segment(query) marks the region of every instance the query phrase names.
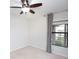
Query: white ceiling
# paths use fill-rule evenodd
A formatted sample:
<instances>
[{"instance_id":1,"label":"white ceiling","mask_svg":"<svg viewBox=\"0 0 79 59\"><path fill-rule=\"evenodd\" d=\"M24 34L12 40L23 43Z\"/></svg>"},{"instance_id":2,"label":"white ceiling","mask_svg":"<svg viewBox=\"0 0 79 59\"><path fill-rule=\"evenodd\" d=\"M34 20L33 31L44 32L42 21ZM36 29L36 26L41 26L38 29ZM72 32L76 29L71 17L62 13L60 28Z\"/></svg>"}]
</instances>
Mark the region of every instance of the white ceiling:
<instances>
[{"instance_id":1,"label":"white ceiling","mask_svg":"<svg viewBox=\"0 0 79 59\"><path fill-rule=\"evenodd\" d=\"M68 0L28 0L30 4L40 2L44 3L43 4L43 6L42 7L34 8L32 9L37 13L35 14L46 15L48 13L52 13L50 12L54 13L61 12L67 10L68 10ZM10 0L10 6L16 6L14 5L18 6L21 6L21 4L20 0ZM13 14L15 14L20 12L22 10L18 9L13 9L12 7L11 12Z\"/></svg>"}]
</instances>

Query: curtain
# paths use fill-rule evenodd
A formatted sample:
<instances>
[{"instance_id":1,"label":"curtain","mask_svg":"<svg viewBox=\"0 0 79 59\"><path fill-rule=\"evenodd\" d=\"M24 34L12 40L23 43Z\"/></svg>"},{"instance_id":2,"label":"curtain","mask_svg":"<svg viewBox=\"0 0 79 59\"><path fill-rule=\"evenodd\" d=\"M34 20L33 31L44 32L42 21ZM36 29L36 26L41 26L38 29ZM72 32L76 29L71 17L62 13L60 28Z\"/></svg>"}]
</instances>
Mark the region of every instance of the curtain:
<instances>
[{"instance_id":1,"label":"curtain","mask_svg":"<svg viewBox=\"0 0 79 59\"><path fill-rule=\"evenodd\" d=\"M47 52L50 53L51 53L51 39L52 29L53 17L53 13L51 13L47 15Z\"/></svg>"}]
</instances>

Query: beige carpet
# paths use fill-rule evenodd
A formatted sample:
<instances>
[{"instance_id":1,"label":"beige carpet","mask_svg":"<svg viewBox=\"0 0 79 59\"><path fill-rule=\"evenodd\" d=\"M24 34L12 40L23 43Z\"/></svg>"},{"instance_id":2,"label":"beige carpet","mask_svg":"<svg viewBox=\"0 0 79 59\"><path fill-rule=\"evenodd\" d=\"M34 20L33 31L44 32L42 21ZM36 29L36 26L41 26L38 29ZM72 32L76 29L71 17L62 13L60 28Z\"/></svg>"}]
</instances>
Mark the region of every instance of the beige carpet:
<instances>
[{"instance_id":1,"label":"beige carpet","mask_svg":"<svg viewBox=\"0 0 79 59\"><path fill-rule=\"evenodd\" d=\"M44 51L37 48L29 47L25 47L27 48L23 48L10 53L10 59L68 59L66 57L58 56L59 55L50 54Z\"/></svg>"}]
</instances>

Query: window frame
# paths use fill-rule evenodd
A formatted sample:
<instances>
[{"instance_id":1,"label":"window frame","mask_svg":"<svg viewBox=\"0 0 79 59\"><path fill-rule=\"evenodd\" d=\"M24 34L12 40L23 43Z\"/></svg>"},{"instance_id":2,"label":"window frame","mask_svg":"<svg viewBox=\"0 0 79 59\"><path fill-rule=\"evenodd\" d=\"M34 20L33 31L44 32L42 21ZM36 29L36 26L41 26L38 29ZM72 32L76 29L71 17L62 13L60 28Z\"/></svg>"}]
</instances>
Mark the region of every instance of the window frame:
<instances>
[{"instance_id":1,"label":"window frame","mask_svg":"<svg viewBox=\"0 0 79 59\"><path fill-rule=\"evenodd\" d=\"M55 42L55 37L53 41L54 41L52 45L54 45L64 47L68 48L68 24L59 24L61 25L65 25L64 28L64 32L55 32L55 27L60 25L53 25L53 29L52 34L55 34L53 35L58 34L64 34L64 45L63 46L59 45L56 45ZM51 40L51 42L52 42L52 41Z\"/></svg>"}]
</instances>

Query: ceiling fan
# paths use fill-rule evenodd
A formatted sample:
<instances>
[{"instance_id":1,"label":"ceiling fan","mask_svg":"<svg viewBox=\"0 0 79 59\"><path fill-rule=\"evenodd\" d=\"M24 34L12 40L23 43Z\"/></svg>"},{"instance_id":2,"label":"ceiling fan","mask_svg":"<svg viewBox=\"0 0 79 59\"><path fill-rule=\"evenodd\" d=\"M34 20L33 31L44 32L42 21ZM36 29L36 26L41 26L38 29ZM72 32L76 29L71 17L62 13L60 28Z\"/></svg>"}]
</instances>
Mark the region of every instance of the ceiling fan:
<instances>
[{"instance_id":1,"label":"ceiling fan","mask_svg":"<svg viewBox=\"0 0 79 59\"><path fill-rule=\"evenodd\" d=\"M21 8L23 10L19 13L21 14L29 12L33 14L35 14L35 12L30 8L34 8L42 6L42 3L37 3L30 5L29 6L28 0L21 0L22 6L23 7L16 6L12 6L9 8Z\"/></svg>"}]
</instances>

